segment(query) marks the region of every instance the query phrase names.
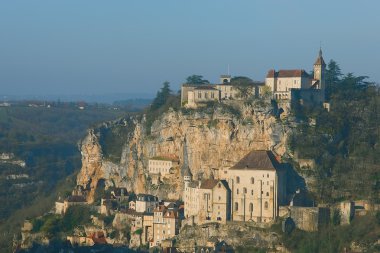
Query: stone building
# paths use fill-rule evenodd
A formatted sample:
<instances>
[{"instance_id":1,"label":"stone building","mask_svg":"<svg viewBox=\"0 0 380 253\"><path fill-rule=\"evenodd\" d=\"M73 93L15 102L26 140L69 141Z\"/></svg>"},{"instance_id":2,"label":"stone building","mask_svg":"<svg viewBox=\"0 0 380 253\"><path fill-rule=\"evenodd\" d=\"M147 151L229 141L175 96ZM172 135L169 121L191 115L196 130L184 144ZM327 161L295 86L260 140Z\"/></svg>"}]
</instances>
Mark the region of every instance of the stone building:
<instances>
[{"instance_id":1,"label":"stone building","mask_svg":"<svg viewBox=\"0 0 380 253\"><path fill-rule=\"evenodd\" d=\"M173 237L179 233L180 221L177 208L171 208L169 204L169 206L161 205L157 206L154 211L153 222L153 239L150 244L151 247L156 246L161 246L162 241Z\"/></svg>"},{"instance_id":2,"label":"stone building","mask_svg":"<svg viewBox=\"0 0 380 253\"><path fill-rule=\"evenodd\" d=\"M197 85L186 84L182 85L182 90L181 94L183 93L181 101L184 106L186 102L186 107L196 107L198 103L203 103L207 102L216 101L216 102L220 101L220 92L216 87L215 85Z\"/></svg>"},{"instance_id":3,"label":"stone building","mask_svg":"<svg viewBox=\"0 0 380 253\"><path fill-rule=\"evenodd\" d=\"M317 103L317 102L321 103L324 101L325 81L326 64L325 63L322 55L322 51L320 48L319 54L314 64L314 77L310 76L306 71L302 69L288 70L282 70L276 71L272 69L268 71L265 82L266 86L270 87L273 94L273 98L277 100L291 100L293 96L297 96L296 99L299 100L305 100L301 102L307 102L310 100L316 100L311 102ZM293 92L297 92L293 94Z\"/></svg>"},{"instance_id":4,"label":"stone building","mask_svg":"<svg viewBox=\"0 0 380 253\"><path fill-rule=\"evenodd\" d=\"M181 88L181 105L187 107L193 108L207 102L222 102L225 100L236 100L241 99L240 93L236 85L231 83L231 75L221 75L219 84L183 84ZM260 91L260 87L262 87L264 83L254 82L252 84L252 88L248 96L255 95L259 95Z\"/></svg>"},{"instance_id":5,"label":"stone building","mask_svg":"<svg viewBox=\"0 0 380 253\"><path fill-rule=\"evenodd\" d=\"M135 212L142 213L146 212L148 213L152 213L154 209L158 204L158 198L155 196L147 194L138 194L137 196L135 210L137 211Z\"/></svg>"},{"instance_id":6,"label":"stone building","mask_svg":"<svg viewBox=\"0 0 380 253\"><path fill-rule=\"evenodd\" d=\"M161 179L161 178L173 173L172 169L173 169L179 165L179 158L173 155L168 155L166 156L157 156L150 159L149 158L148 165L148 170L150 175L151 175L153 185L154 184L158 184Z\"/></svg>"},{"instance_id":7,"label":"stone building","mask_svg":"<svg viewBox=\"0 0 380 253\"><path fill-rule=\"evenodd\" d=\"M211 222L221 222L223 223L230 220L230 206L231 192L229 187L227 181L223 180L209 179L196 182L190 182L190 178L184 178L185 182L184 200L185 204L185 218L188 218L192 216L197 217L198 223Z\"/></svg>"},{"instance_id":8,"label":"stone building","mask_svg":"<svg viewBox=\"0 0 380 253\"><path fill-rule=\"evenodd\" d=\"M86 205L88 204L84 196L73 195L68 197L63 201L63 202L59 200L56 202L55 203L55 213L58 214L62 215L65 214L69 207L77 205Z\"/></svg>"},{"instance_id":9,"label":"stone building","mask_svg":"<svg viewBox=\"0 0 380 253\"><path fill-rule=\"evenodd\" d=\"M235 165L228 170L227 174L229 186L232 192L231 206L232 212L232 220L237 221L269 222L275 219L278 215L279 205L285 202L286 196L285 172L271 151L261 151L253 151L248 154Z\"/></svg>"},{"instance_id":10,"label":"stone building","mask_svg":"<svg viewBox=\"0 0 380 253\"><path fill-rule=\"evenodd\" d=\"M111 192L112 198L116 199L119 202L128 201L129 197L127 189L123 187L118 187L120 188L115 188L111 190Z\"/></svg>"},{"instance_id":11,"label":"stone building","mask_svg":"<svg viewBox=\"0 0 380 253\"><path fill-rule=\"evenodd\" d=\"M301 207L291 206L290 209L290 216L293 221L294 221L295 225L298 229L311 232L316 231L318 231L321 227L322 226L329 223L330 217L330 209L325 207Z\"/></svg>"}]
</instances>

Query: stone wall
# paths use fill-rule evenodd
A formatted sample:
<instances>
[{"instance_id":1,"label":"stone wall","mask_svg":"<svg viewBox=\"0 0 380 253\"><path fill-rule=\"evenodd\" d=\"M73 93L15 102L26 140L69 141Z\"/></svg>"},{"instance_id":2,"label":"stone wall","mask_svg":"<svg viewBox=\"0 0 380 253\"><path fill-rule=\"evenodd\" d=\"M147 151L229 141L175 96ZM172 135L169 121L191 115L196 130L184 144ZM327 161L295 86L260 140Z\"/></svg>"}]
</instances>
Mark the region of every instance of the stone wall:
<instances>
[{"instance_id":1,"label":"stone wall","mask_svg":"<svg viewBox=\"0 0 380 253\"><path fill-rule=\"evenodd\" d=\"M290 216L298 229L307 231L311 232L314 231L318 231L321 226L325 224L328 224L330 219L330 210L329 208L321 207L297 207L294 206L290 207Z\"/></svg>"}]
</instances>

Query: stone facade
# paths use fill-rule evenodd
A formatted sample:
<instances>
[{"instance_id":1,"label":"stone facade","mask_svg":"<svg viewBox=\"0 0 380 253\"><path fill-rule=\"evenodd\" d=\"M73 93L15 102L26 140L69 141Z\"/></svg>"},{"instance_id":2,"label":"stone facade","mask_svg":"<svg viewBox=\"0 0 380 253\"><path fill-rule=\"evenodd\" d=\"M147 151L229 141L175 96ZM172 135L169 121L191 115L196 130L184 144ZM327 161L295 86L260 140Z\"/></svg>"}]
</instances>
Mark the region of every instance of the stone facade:
<instances>
[{"instance_id":1,"label":"stone facade","mask_svg":"<svg viewBox=\"0 0 380 253\"><path fill-rule=\"evenodd\" d=\"M139 194L137 195L136 204L136 212L141 213L147 212L148 213L152 213L154 209L158 204L158 198L155 196L147 194Z\"/></svg>"},{"instance_id":2,"label":"stone facade","mask_svg":"<svg viewBox=\"0 0 380 253\"><path fill-rule=\"evenodd\" d=\"M183 84L181 88L181 102L182 106L193 108L198 106L206 102L216 101L219 102L225 100L236 100L241 99L239 92L235 85L230 83L232 77L228 75L222 75L219 84ZM254 95L258 96L260 92L260 87L264 85L261 83L253 83L250 96Z\"/></svg>"},{"instance_id":3,"label":"stone facade","mask_svg":"<svg viewBox=\"0 0 380 253\"><path fill-rule=\"evenodd\" d=\"M308 102L313 103L320 103L324 102L325 79L326 65L322 56L322 50L320 50L318 57L314 64L314 77L311 77L306 71L301 69L291 70L282 70L276 71L272 69L268 73L266 77L265 84L269 87L273 94L273 98L279 100L292 100L293 96L297 95L297 100L302 99L304 103ZM299 91L295 94L293 94L292 90Z\"/></svg>"},{"instance_id":4,"label":"stone facade","mask_svg":"<svg viewBox=\"0 0 380 253\"><path fill-rule=\"evenodd\" d=\"M237 221L244 221L267 222L273 221L279 214L279 205L285 201L286 197L286 193L285 174L276 158L271 151L252 151L244 157L234 166L229 169L227 174L228 182L232 192L232 220Z\"/></svg>"},{"instance_id":5,"label":"stone facade","mask_svg":"<svg viewBox=\"0 0 380 253\"><path fill-rule=\"evenodd\" d=\"M171 169L179 165L179 161L177 157L173 156L159 156L149 159L148 164L148 168L149 174L154 175L158 175L158 177L164 177L169 174L171 173Z\"/></svg>"},{"instance_id":6,"label":"stone facade","mask_svg":"<svg viewBox=\"0 0 380 253\"><path fill-rule=\"evenodd\" d=\"M210 179L191 183L189 178L185 179L185 190L184 194L185 210L185 217L190 219L193 215L197 217L197 223L204 223L209 221L216 222L224 222L229 220L238 221L244 221L267 222L273 221L279 214L279 205L284 203L286 199L286 195L285 172L271 151L252 151L240 160L237 164L226 171L226 174L221 173L221 179Z\"/></svg>"},{"instance_id":7,"label":"stone facade","mask_svg":"<svg viewBox=\"0 0 380 253\"><path fill-rule=\"evenodd\" d=\"M301 207L291 206L290 209L290 216L293 221L298 229L311 232L316 231L318 231L321 226L325 224L328 224L330 219L330 210L329 208L321 207Z\"/></svg>"},{"instance_id":8,"label":"stone facade","mask_svg":"<svg viewBox=\"0 0 380 253\"><path fill-rule=\"evenodd\" d=\"M179 233L180 221L177 208L171 208L164 205L160 205L154 210L153 227L153 240L150 244L151 247L156 246L161 246L162 241L173 237Z\"/></svg>"},{"instance_id":9,"label":"stone facade","mask_svg":"<svg viewBox=\"0 0 380 253\"><path fill-rule=\"evenodd\" d=\"M185 217L188 218L192 216L197 216L198 223L213 222L220 222L224 223L230 219L230 208L231 192L229 187L227 181L223 180L208 179L197 182L185 182L184 203L185 201Z\"/></svg>"}]
</instances>

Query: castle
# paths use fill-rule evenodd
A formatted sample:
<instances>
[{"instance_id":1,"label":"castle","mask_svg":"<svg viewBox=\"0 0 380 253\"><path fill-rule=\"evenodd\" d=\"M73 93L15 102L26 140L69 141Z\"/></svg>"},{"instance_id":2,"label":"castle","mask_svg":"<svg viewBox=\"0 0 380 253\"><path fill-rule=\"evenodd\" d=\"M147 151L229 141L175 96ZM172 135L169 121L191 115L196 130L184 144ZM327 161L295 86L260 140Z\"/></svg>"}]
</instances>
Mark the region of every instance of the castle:
<instances>
[{"instance_id":1,"label":"castle","mask_svg":"<svg viewBox=\"0 0 380 253\"><path fill-rule=\"evenodd\" d=\"M325 93L326 85L325 81L326 71L326 65L322 53L322 49L320 49L316 60L313 66L313 77L303 69L281 70L277 71L273 69L268 71L265 79L265 83L257 82L252 82L249 90L249 94L242 95L237 84L233 83L230 75L221 75L219 84L183 84L181 88L181 105L190 108L195 108L208 102L224 102L230 100L241 100L245 97L261 97L265 86L269 88L272 94L272 99L279 101L281 105L290 108L291 103L309 104L313 105L325 103Z\"/></svg>"},{"instance_id":2,"label":"castle","mask_svg":"<svg viewBox=\"0 0 380 253\"><path fill-rule=\"evenodd\" d=\"M325 91L326 85L325 81L326 75L326 64L322 55L322 50L321 48L313 67L314 76L310 76L306 71L302 69L282 70L276 71L273 69L268 71L268 73L265 79L265 85L269 87L275 100L282 101L299 102L302 104L306 103L311 104L322 104L325 100Z\"/></svg>"}]
</instances>

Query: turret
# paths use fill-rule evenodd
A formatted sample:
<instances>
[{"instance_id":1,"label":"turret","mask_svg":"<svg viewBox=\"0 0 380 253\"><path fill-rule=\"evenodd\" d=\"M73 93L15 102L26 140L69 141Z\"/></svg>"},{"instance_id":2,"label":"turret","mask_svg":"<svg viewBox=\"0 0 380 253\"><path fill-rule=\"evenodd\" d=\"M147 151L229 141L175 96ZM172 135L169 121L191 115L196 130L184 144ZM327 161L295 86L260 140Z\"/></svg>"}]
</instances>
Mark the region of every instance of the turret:
<instances>
[{"instance_id":1,"label":"turret","mask_svg":"<svg viewBox=\"0 0 380 253\"><path fill-rule=\"evenodd\" d=\"M231 75L221 75L220 78L220 83L223 83L221 84L226 83L230 83L231 79Z\"/></svg>"},{"instance_id":2,"label":"turret","mask_svg":"<svg viewBox=\"0 0 380 253\"><path fill-rule=\"evenodd\" d=\"M185 166L184 171L184 176L183 174L184 178L185 188L188 187L189 184L192 180L192 175L189 167L187 166Z\"/></svg>"},{"instance_id":3,"label":"turret","mask_svg":"<svg viewBox=\"0 0 380 253\"><path fill-rule=\"evenodd\" d=\"M321 89L325 89L325 75L326 65L323 58L322 53L322 49L320 48L318 57L315 62L314 65L314 79L319 81L319 88Z\"/></svg>"}]
</instances>

